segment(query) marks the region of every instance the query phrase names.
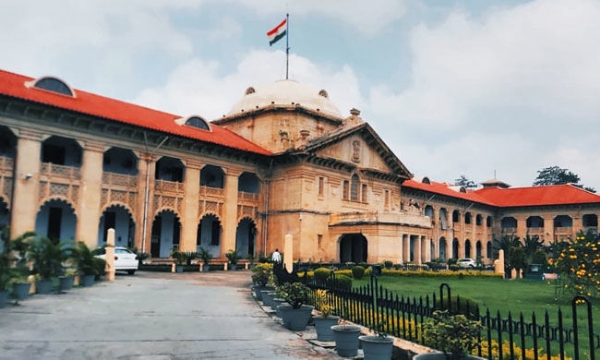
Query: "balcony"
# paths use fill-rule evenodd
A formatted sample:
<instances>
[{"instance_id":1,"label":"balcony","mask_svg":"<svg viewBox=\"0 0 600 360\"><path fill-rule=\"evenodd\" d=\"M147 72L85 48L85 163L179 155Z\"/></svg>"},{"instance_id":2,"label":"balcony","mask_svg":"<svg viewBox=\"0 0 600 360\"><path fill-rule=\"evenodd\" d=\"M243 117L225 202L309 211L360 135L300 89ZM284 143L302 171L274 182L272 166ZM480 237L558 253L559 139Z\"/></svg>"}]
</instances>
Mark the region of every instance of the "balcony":
<instances>
[{"instance_id":1,"label":"balcony","mask_svg":"<svg viewBox=\"0 0 600 360\"><path fill-rule=\"evenodd\" d=\"M346 224L350 225L355 224L378 224L378 223L414 226L426 228L431 228L431 221L429 217L418 214L403 212L399 214L395 213L367 212L349 212L347 213L341 213L331 214L330 217L329 225L339 225Z\"/></svg>"},{"instance_id":2,"label":"balcony","mask_svg":"<svg viewBox=\"0 0 600 360\"><path fill-rule=\"evenodd\" d=\"M123 187L129 188L133 188L137 187L137 176L131 175L121 174L109 172L104 172L103 174L102 185L104 188Z\"/></svg>"},{"instance_id":3,"label":"balcony","mask_svg":"<svg viewBox=\"0 0 600 360\"><path fill-rule=\"evenodd\" d=\"M222 188L213 187L205 186L200 186L199 192L200 196L200 198L206 198L206 197L222 199L224 196L224 189Z\"/></svg>"},{"instance_id":4,"label":"balcony","mask_svg":"<svg viewBox=\"0 0 600 360\"><path fill-rule=\"evenodd\" d=\"M183 193L184 189L184 184L180 182L179 182L164 180L157 179L156 181L155 179L155 191L160 192L179 193Z\"/></svg>"},{"instance_id":5,"label":"balcony","mask_svg":"<svg viewBox=\"0 0 600 360\"><path fill-rule=\"evenodd\" d=\"M544 236L544 229L540 227L529 227L531 228L527 228L527 235L533 236L537 236L536 235L541 238L542 237Z\"/></svg>"},{"instance_id":6,"label":"balcony","mask_svg":"<svg viewBox=\"0 0 600 360\"><path fill-rule=\"evenodd\" d=\"M72 181L81 180L81 168L72 166L61 165L50 163L41 163L40 175L49 179L62 179Z\"/></svg>"}]
</instances>

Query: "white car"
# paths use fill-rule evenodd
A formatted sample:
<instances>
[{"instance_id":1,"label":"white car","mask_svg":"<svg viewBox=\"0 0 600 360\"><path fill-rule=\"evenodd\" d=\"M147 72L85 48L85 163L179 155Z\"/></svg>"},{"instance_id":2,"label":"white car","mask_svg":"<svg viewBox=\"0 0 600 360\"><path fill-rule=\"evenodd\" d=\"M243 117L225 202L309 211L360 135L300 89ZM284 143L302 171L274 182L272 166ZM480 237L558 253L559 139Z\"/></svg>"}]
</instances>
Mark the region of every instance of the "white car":
<instances>
[{"instance_id":1,"label":"white car","mask_svg":"<svg viewBox=\"0 0 600 360\"><path fill-rule=\"evenodd\" d=\"M116 271L125 271L132 276L138 268L138 264L139 264L137 255L129 249L125 247L114 247L115 259L115 263L114 261ZM106 248L96 250L100 254L96 255L96 256L105 260L106 254Z\"/></svg>"},{"instance_id":2,"label":"white car","mask_svg":"<svg viewBox=\"0 0 600 360\"><path fill-rule=\"evenodd\" d=\"M475 260L471 258L462 258L464 259L459 259L457 263L460 267L465 268L473 268L477 267L477 264Z\"/></svg>"}]
</instances>

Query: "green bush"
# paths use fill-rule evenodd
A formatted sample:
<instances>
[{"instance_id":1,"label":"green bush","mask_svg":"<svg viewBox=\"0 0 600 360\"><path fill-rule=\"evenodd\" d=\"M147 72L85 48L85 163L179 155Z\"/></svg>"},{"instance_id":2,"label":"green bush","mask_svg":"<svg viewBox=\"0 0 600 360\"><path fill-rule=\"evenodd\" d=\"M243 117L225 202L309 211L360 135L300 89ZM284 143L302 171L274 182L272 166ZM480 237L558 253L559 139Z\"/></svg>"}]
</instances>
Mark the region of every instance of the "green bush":
<instances>
[{"instance_id":1,"label":"green bush","mask_svg":"<svg viewBox=\"0 0 600 360\"><path fill-rule=\"evenodd\" d=\"M455 264L452 264L448 266L449 270L453 271L457 271L460 270L460 266Z\"/></svg>"},{"instance_id":2,"label":"green bush","mask_svg":"<svg viewBox=\"0 0 600 360\"><path fill-rule=\"evenodd\" d=\"M383 263L384 267L387 269L391 269L393 265L393 262L389 260L385 260Z\"/></svg>"},{"instance_id":3,"label":"green bush","mask_svg":"<svg viewBox=\"0 0 600 360\"><path fill-rule=\"evenodd\" d=\"M315 269L313 273L314 273L314 280L318 282L319 283L324 283L329 277L332 271L330 269L322 267L318 267L320 268Z\"/></svg>"},{"instance_id":4,"label":"green bush","mask_svg":"<svg viewBox=\"0 0 600 360\"><path fill-rule=\"evenodd\" d=\"M353 278L358 279L362 279L364 276L365 272L365 268L357 265L352 268L352 274Z\"/></svg>"},{"instance_id":5,"label":"green bush","mask_svg":"<svg viewBox=\"0 0 600 360\"><path fill-rule=\"evenodd\" d=\"M337 288L347 290L351 290L352 288L352 278L348 276L344 275L336 275Z\"/></svg>"}]
</instances>

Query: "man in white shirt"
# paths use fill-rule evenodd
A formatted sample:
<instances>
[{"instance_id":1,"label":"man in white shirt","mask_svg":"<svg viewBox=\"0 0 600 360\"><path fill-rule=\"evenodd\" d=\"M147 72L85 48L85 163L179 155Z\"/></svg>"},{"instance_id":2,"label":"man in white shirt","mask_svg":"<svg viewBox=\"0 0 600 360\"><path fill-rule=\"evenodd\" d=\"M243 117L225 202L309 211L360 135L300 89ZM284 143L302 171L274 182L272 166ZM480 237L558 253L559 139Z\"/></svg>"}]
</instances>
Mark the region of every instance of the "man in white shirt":
<instances>
[{"instance_id":1,"label":"man in white shirt","mask_svg":"<svg viewBox=\"0 0 600 360\"><path fill-rule=\"evenodd\" d=\"M281 255L276 248L272 255L272 261L275 263L281 263L282 259Z\"/></svg>"}]
</instances>

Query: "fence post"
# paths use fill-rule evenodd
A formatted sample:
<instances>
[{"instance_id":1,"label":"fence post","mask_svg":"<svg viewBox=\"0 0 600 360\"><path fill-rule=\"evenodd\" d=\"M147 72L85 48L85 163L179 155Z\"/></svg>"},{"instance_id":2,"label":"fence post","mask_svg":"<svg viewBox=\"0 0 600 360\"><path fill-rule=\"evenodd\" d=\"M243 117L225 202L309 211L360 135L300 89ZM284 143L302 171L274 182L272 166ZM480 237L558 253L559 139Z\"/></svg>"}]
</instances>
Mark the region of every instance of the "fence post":
<instances>
[{"instance_id":1,"label":"fence post","mask_svg":"<svg viewBox=\"0 0 600 360\"><path fill-rule=\"evenodd\" d=\"M588 328L588 333L590 348L590 360L595 360L594 335L593 329L592 312L592 307L591 303L587 297L581 295L577 295L572 299L572 303L573 329L574 356L574 360L579 360L578 331L577 318L577 302L581 301L585 302L587 306Z\"/></svg>"},{"instance_id":2,"label":"fence post","mask_svg":"<svg viewBox=\"0 0 600 360\"><path fill-rule=\"evenodd\" d=\"M444 298L443 289L446 289L448 301L447 308L447 309L451 314L451 289L448 283L443 283L441 284L440 285L440 309L444 310Z\"/></svg>"}]
</instances>

